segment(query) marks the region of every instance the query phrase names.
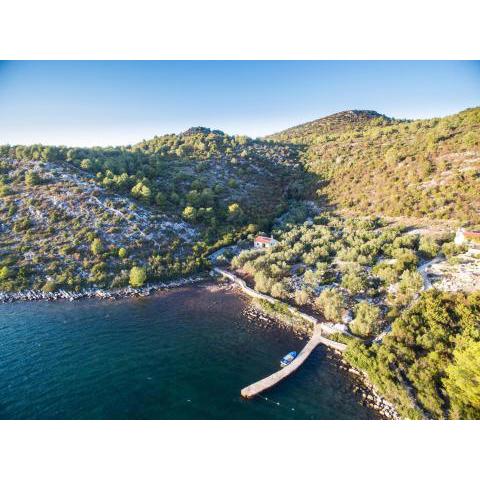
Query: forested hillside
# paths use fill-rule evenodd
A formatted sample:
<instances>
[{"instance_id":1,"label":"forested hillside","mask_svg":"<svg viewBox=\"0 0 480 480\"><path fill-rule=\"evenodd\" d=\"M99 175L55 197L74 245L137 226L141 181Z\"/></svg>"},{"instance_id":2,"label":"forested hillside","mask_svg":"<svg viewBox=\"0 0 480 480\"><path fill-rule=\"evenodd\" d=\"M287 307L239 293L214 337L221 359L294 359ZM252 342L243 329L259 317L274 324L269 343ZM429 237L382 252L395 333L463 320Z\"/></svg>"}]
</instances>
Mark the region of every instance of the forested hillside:
<instances>
[{"instance_id":1,"label":"forested hillside","mask_svg":"<svg viewBox=\"0 0 480 480\"><path fill-rule=\"evenodd\" d=\"M274 218L285 210L289 203L307 194L308 177L296 163L297 155L296 148L238 137L203 128L193 128L180 135L166 135L131 146L114 148L77 148L33 146L0 146L0 217L2 224L0 239L0 280L3 291L33 288L54 289L58 288L79 289L87 286L106 287L127 285L129 281L129 273L135 267L142 269L141 281L171 278L205 268L205 255L211 249L246 234L269 228Z\"/></svg>"},{"instance_id":2,"label":"forested hillside","mask_svg":"<svg viewBox=\"0 0 480 480\"><path fill-rule=\"evenodd\" d=\"M234 244L232 266L260 291L323 316L357 339L350 342L345 358L365 372L387 398L396 403L404 417L480 418L480 391L478 386L479 320L479 298L476 285L466 285L465 278L476 279L479 255L452 243L455 225L480 225L480 107L440 119L413 121L395 120L371 111L346 111L295 127L263 139L251 139L197 126L181 134L164 135L129 146L104 148L75 148L35 145L0 146L0 292L35 290L53 291L132 286L189 275L210 268L209 254L223 246ZM451 293L427 290L425 267L433 262L449 275L443 283ZM273 234L279 242L271 249L251 250L252 240L257 233ZM392 217L420 218L427 227L421 232L404 229ZM430 225L435 219L443 227L433 235ZM463 283L454 280L463 275Z\"/></svg>"},{"instance_id":3,"label":"forested hillside","mask_svg":"<svg viewBox=\"0 0 480 480\"><path fill-rule=\"evenodd\" d=\"M410 121L394 120L370 111L350 111L337 114L284 131L268 137L271 141L287 142L300 146L302 150L301 158L307 169L323 180L323 186L318 191L319 198L325 195L328 205L356 214L366 214L455 220L461 223L480 224L480 175L480 108L473 108L448 117L428 120Z\"/></svg>"}]
</instances>

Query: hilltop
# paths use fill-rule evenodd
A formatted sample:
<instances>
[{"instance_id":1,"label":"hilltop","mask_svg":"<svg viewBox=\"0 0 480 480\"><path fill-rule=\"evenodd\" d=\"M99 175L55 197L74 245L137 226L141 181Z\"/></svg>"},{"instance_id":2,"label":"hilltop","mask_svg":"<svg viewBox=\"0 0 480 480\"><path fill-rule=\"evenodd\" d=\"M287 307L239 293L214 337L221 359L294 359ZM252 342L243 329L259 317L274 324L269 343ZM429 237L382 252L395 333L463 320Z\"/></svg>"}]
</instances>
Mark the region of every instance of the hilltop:
<instances>
[{"instance_id":1,"label":"hilltop","mask_svg":"<svg viewBox=\"0 0 480 480\"><path fill-rule=\"evenodd\" d=\"M357 127L361 127L367 124L370 124L372 120L376 120L376 124L388 124L391 119L373 110L349 110L340 112L308 122L295 126L274 134L264 137L268 140L271 140L288 143L307 144L314 142L319 135L326 135L340 132Z\"/></svg>"},{"instance_id":2,"label":"hilltop","mask_svg":"<svg viewBox=\"0 0 480 480\"><path fill-rule=\"evenodd\" d=\"M479 297L474 284L480 266L478 255L452 242L455 225L480 225L480 107L443 118L426 120L396 120L370 110L340 112L261 139L233 136L204 127L193 127L182 133L158 136L127 147L75 148L36 145L0 146L0 289L2 301L12 299L7 292L18 292L20 299L27 290L50 292L61 290L80 292L160 282L209 270L213 250L217 252L214 262L228 263L260 291L321 314L337 328L340 342L350 343L344 356L353 366L367 372L372 383L409 418L479 418L480 406L464 398L478 398L478 386L462 373L479 351ZM259 233L273 234L279 243L269 249L250 249L253 237ZM398 218L422 227L413 231L401 227ZM474 393L457 394L463 387Z\"/></svg>"},{"instance_id":3,"label":"hilltop","mask_svg":"<svg viewBox=\"0 0 480 480\"><path fill-rule=\"evenodd\" d=\"M182 133L158 136L127 147L91 148L73 148L37 145L0 147L0 197L2 289L15 290L26 288L82 288L86 285L104 287L125 285L129 281L128 272L134 265L143 268L147 279L156 280L185 274L205 268L207 255L211 250L262 231L267 232L282 219L302 219L305 204L354 216L410 217L468 224L480 224L479 170L480 166L480 108L474 108L442 119L399 121L370 110L342 112L294 127L263 139L254 140L244 136L233 136L204 127L193 127ZM91 247L94 241L100 242L102 248Z\"/></svg>"},{"instance_id":4,"label":"hilltop","mask_svg":"<svg viewBox=\"0 0 480 480\"><path fill-rule=\"evenodd\" d=\"M323 185L317 196L325 198L329 205L350 213L397 217L402 216L456 221L460 223L480 224L479 170L480 164L480 108L472 108L451 116L426 120L395 120L371 111L357 111L343 112L295 127L267 138L273 141L302 145L300 158L307 171L317 176Z\"/></svg>"}]
</instances>

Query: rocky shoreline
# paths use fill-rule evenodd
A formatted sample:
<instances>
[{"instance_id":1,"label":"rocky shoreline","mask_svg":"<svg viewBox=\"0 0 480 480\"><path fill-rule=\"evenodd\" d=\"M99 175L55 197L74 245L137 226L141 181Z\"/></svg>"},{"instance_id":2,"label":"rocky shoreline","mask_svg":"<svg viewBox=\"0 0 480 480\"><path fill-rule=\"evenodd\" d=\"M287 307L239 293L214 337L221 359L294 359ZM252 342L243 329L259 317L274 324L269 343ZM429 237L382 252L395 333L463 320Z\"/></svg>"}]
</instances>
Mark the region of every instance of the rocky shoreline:
<instances>
[{"instance_id":1,"label":"rocky shoreline","mask_svg":"<svg viewBox=\"0 0 480 480\"><path fill-rule=\"evenodd\" d=\"M400 416L396 410L395 406L386 400L376 391L374 386L370 382L367 376L362 372L352 367L349 363L344 360L339 352L333 351L338 361L338 368L342 371L351 376L354 383L353 392L359 396L363 405L375 410L383 417L390 420L401 420Z\"/></svg>"},{"instance_id":2,"label":"rocky shoreline","mask_svg":"<svg viewBox=\"0 0 480 480\"><path fill-rule=\"evenodd\" d=\"M273 323L278 327L282 328L280 329L291 330L299 338L304 339L308 339L308 333L303 328L299 328L293 324L286 322L281 319L272 316L266 313L253 303L246 306L242 313L248 320L256 323L260 322L266 325Z\"/></svg>"},{"instance_id":3,"label":"rocky shoreline","mask_svg":"<svg viewBox=\"0 0 480 480\"><path fill-rule=\"evenodd\" d=\"M362 372L354 368L347 362L343 358L341 353L332 349L328 349L328 357L336 366L341 372L349 376L353 384L353 391L359 398L360 403L366 407L376 411L379 415L385 419L394 420L400 420L401 418L393 405L378 394L366 375ZM294 334L302 338L307 338L307 332L302 328L295 328L295 325L272 316L263 311L263 310L253 302L244 309L243 313L249 321L264 322L273 322L287 329L293 330ZM238 292L239 288L235 285L230 283L223 286L224 289Z\"/></svg>"},{"instance_id":4,"label":"rocky shoreline","mask_svg":"<svg viewBox=\"0 0 480 480\"><path fill-rule=\"evenodd\" d=\"M0 303L11 303L21 301L47 301L66 300L71 301L89 298L108 299L112 300L127 297L146 297L158 291L181 287L204 281L209 278L205 275L197 275L176 280L171 282L150 284L140 288L127 287L116 289L98 289L94 288L82 290L78 292L74 292L61 289L54 292L44 292L40 290L31 290L16 292L0 292Z\"/></svg>"},{"instance_id":5,"label":"rocky shoreline","mask_svg":"<svg viewBox=\"0 0 480 480\"><path fill-rule=\"evenodd\" d=\"M30 290L18 292L0 292L0 303L7 303L31 301L51 301L64 300L71 301L92 298L113 300L128 297L147 297L159 291L181 287L209 280L209 276L204 274L189 277L169 282L150 284L140 288L127 287L116 289L87 289L77 292L62 290L51 292L45 292L37 290ZM377 411L379 415L387 419L401 419L393 405L384 399L377 393L365 374L351 367L342 357L340 353L329 349L329 359L333 360L339 369L350 376L354 382L353 392L360 396L362 405ZM258 322L272 322L286 329L291 330L294 334L303 339L308 338L308 333L303 326L288 322L276 315L274 316L262 310L260 306L251 301L243 312L248 320ZM240 290L234 283L226 282L219 287L227 291L233 291L238 294Z\"/></svg>"}]
</instances>

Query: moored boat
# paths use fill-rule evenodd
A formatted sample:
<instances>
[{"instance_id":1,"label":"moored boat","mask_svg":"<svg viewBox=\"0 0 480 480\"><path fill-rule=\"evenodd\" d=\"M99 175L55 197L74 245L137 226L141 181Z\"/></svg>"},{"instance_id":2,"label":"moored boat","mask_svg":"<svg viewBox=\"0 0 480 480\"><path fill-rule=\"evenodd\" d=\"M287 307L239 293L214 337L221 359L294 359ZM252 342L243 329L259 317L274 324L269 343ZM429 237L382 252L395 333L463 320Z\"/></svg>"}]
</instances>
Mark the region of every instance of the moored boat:
<instances>
[{"instance_id":1,"label":"moored boat","mask_svg":"<svg viewBox=\"0 0 480 480\"><path fill-rule=\"evenodd\" d=\"M280 362L280 365L282 368L288 365L296 358L297 354L297 352L293 351L284 356Z\"/></svg>"}]
</instances>

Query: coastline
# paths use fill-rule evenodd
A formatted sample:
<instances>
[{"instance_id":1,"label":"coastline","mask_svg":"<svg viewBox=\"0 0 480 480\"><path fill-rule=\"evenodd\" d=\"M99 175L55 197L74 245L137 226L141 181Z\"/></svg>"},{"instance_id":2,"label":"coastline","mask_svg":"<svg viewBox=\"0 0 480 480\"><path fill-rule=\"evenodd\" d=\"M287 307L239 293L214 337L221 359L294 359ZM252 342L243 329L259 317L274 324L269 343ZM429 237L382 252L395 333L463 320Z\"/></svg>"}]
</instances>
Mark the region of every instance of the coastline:
<instances>
[{"instance_id":1,"label":"coastline","mask_svg":"<svg viewBox=\"0 0 480 480\"><path fill-rule=\"evenodd\" d=\"M230 280L235 289L240 293L253 299L249 312L247 315L250 319L256 313L258 320L264 320L266 318L286 324L289 327L297 334L310 336L312 332L313 321L318 321L317 319L286 305L282 312L275 311L273 307L282 303L268 296L255 291L247 287L245 282L230 272L226 272L221 269L214 269L214 272ZM328 351L333 353L329 358L335 361L339 370L350 376L354 383L354 393L358 393L361 398L362 404L377 411L384 418L390 420L402 420L393 404L381 396L370 381L367 374L353 367L344 359L341 350L327 346ZM327 331L331 329L327 324Z\"/></svg>"},{"instance_id":2,"label":"coastline","mask_svg":"<svg viewBox=\"0 0 480 480\"><path fill-rule=\"evenodd\" d=\"M78 292L74 292L61 289L55 292L47 292L31 290L16 292L0 292L0 304L41 301L71 301L86 299L94 299L113 300L131 297L146 297L162 291L205 282L213 281L222 288L226 288L231 285L232 289L237 294L253 300L243 313L249 320L260 321L272 321L278 324L282 324L296 335L303 338L308 338L312 333L315 319L310 316L288 306L280 311L274 308L279 302L255 291L253 295L243 289L237 282L225 280L223 284L210 272L183 278L169 282L161 282L147 285L139 288L127 287L115 289L86 289ZM353 392L359 395L363 405L375 410L385 419L396 420L401 418L393 405L382 397L378 393L366 374L354 368L343 359L342 353L334 348L328 347L329 358L343 374L348 375L354 384ZM325 325L328 331L332 327ZM228 273L236 278L232 273Z\"/></svg>"},{"instance_id":3,"label":"coastline","mask_svg":"<svg viewBox=\"0 0 480 480\"><path fill-rule=\"evenodd\" d=\"M360 402L365 406L374 410L385 419L390 420L402 420L394 405L379 394L365 373L352 367L343 357L341 352L333 348L327 347L329 360L335 364L336 368L351 379L354 386L352 391L360 397ZM245 311L246 316L251 320L264 321L273 321L285 325L285 328L291 329L294 334L302 338L307 338L312 334L311 329L305 329L303 325L296 324L292 316L288 317L265 309L260 302L253 300L250 305ZM240 289L238 285L233 284L233 289L237 290L238 294L248 296Z\"/></svg>"},{"instance_id":4,"label":"coastline","mask_svg":"<svg viewBox=\"0 0 480 480\"><path fill-rule=\"evenodd\" d=\"M15 292L0 292L0 303L8 303L34 301L51 301L66 300L71 301L92 298L113 300L128 297L145 297L153 294L158 291L166 290L194 284L209 280L208 275L203 274L187 277L169 282L160 282L146 285L140 288L128 287L113 289L99 289L95 288L85 289L78 292L69 291L61 289L54 292L44 292L40 290L30 290Z\"/></svg>"}]
</instances>

